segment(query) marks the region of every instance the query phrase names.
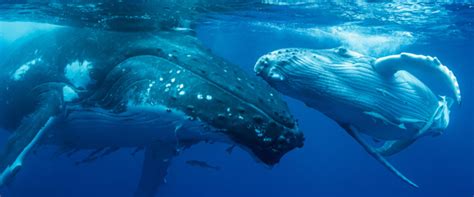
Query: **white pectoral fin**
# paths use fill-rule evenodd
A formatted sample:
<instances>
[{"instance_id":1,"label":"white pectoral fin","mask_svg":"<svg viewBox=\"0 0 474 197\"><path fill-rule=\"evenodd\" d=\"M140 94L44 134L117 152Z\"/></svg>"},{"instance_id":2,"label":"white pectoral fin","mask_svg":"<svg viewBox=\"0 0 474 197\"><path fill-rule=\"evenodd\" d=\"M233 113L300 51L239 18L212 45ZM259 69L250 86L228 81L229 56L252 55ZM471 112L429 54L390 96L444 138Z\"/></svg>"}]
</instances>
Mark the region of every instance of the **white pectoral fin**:
<instances>
[{"instance_id":1,"label":"white pectoral fin","mask_svg":"<svg viewBox=\"0 0 474 197\"><path fill-rule=\"evenodd\" d=\"M21 124L9 138L5 146L0 155L0 186L8 183L20 169L26 156L33 151L40 141L42 136L44 136L50 126L54 121L56 115L57 115L60 104L59 94L53 91L51 94L45 93L41 103L35 112L24 118Z\"/></svg>"},{"instance_id":2,"label":"white pectoral fin","mask_svg":"<svg viewBox=\"0 0 474 197\"><path fill-rule=\"evenodd\" d=\"M403 53L396 55L392 55L379 58L375 61L373 65L374 69L379 73L384 76L391 77L395 73L400 70L405 70L413 75L418 78L422 78L426 79L425 84L428 81L432 81L441 82L443 86L446 86L453 95L457 102L460 103L461 101L461 95L459 85L457 79L451 70L440 62L436 57L427 56L408 53Z\"/></svg>"},{"instance_id":3,"label":"white pectoral fin","mask_svg":"<svg viewBox=\"0 0 474 197\"><path fill-rule=\"evenodd\" d=\"M437 135L441 134L442 130L448 126L449 122L449 108L450 104L446 97L441 97L441 99L438 103L438 108L434 112L432 116L426 121L416 119L408 118L400 118L399 120L404 123L410 124L419 123L424 123L424 126L420 128L417 134L410 139L400 140L394 140L385 142L382 146L376 149L377 152L384 156L389 156L397 153L403 150L415 142L419 138L427 134L433 127L439 131L435 133L431 132L433 135Z\"/></svg>"},{"instance_id":4,"label":"white pectoral fin","mask_svg":"<svg viewBox=\"0 0 474 197\"><path fill-rule=\"evenodd\" d=\"M351 125L347 124L343 124L339 123L340 126L345 129L347 133L351 135L360 145L362 145L365 150L388 169L395 174L404 181L410 185L418 189L418 185L413 182L406 177L394 167L376 150L364 141L359 134L359 133L356 128L355 128Z\"/></svg>"},{"instance_id":5,"label":"white pectoral fin","mask_svg":"<svg viewBox=\"0 0 474 197\"><path fill-rule=\"evenodd\" d=\"M390 156L395 154L405 149L416 141L416 138L412 138L414 139L402 140L398 140L386 141L382 146L375 149L376 152L383 156Z\"/></svg>"}]
</instances>

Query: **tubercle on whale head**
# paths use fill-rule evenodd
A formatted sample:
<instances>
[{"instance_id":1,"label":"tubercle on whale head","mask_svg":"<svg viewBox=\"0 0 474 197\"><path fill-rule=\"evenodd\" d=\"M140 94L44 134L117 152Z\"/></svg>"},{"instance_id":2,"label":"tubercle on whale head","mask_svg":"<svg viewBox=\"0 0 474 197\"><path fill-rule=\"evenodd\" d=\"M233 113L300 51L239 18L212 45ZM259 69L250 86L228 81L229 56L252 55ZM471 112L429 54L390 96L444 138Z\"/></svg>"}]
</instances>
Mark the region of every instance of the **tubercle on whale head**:
<instances>
[{"instance_id":1,"label":"tubercle on whale head","mask_svg":"<svg viewBox=\"0 0 474 197\"><path fill-rule=\"evenodd\" d=\"M191 104L194 106L191 110L187 110L188 115L195 117L211 126L227 136L234 142L240 145L243 149L248 151L257 160L271 166L279 162L282 157L288 152L296 148L302 147L304 139L303 134L299 129L295 120L290 119L285 122L280 122L275 119L258 107L248 105L241 105L237 107L227 105L236 101L215 92L211 101L207 101L207 105L203 106L198 102ZM278 109L279 114L290 113L284 109ZM227 100L229 103L219 101ZM204 97L202 100L206 100Z\"/></svg>"},{"instance_id":2,"label":"tubercle on whale head","mask_svg":"<svg viewBox=\"0 0 474 197\"><path fill-rule=\"evenodd\" d=\"M281 81L285 80L285 78L277 67L279 67L274 63L277 62L281 62L284 61L283 58L288 58L284 56L281 56L281 54L289 52L290 49L285 49L283 50L279 50L271 52L260 57L254 67L254 70L257 75L266 78L273 80ZM282 64L280 63L280 67Z\"/></svg>"},{"instance_id":3,"label":"tubercle on whale head","mask_svg":"<svg viewBox=\"0 0 474 197\"><path fill-rule=\"evenodd\" d=\"M286 127L271 120L267 122L254 125L249 125L245 126L245 124L239 125L234 125L235 127L228 131L232 139L238 143L244 145L244 149L248 149L256 158L258 160L270 166L277 164L284 155L295 148L301 148L303 145L304 137L302 133L298 131L298 127L296 126L292 128Z\"/></svg>"},{"instance_id":4,"label":"tubercle on whale head","mask_svg":"<svg viewBox=\"0 0 474 197\"><path fill-rule=\"evenodd\" d=\"M308 80L315 76L315 73L321 73L320 71L324 70L324 65L329 63L333 60L325 55L320 55L309 49L291 48L286 49L281 49L265 54L258 59L254 67L254 70L257 75L263 79L271 86L280 92L287 95L292 95L296 94L295 83L300 84L311 83L313 80ZM306 79L301 76L308 76L308 79Z\"/></svg>"},{"instance_id":5,"label":"tubercle on whale head","mask_svg":"<svg viewBox=\"0 0 474 197\"><path fill-rule=\"evenodd\" d=\"M259 58L254 66L254 71L256 75L262 78L273 87L279 90L286 85L280 85L286 83L288 78L285 73L283 69L285 66L289 64L288 60L292 57L285 54L294 54L293 49L283 49L268 53Z\"/></svg>"}]
</instances>

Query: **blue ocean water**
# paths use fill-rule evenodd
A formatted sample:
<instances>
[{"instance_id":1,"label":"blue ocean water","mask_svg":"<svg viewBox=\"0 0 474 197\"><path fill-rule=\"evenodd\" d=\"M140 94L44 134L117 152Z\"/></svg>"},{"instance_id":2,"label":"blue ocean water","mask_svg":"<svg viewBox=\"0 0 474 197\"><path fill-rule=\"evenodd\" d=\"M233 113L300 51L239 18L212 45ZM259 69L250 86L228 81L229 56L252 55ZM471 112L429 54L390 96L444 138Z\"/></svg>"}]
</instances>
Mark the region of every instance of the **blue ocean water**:
<instances>
[{"instance_id":1,"label":"blue ocean water","mask_svg":"<svg viewBox=\"0 0 474 197\"><path fill-rule=\"evenodd\" d=\"M473 69L474 55L474 3L446 3L440 4L388 2L360 3L315 3L267 5L262 7L241 7L223 12L212 12L199 19L196 28L197 37L216 54L241 67L251 74L256 60L263 54L280 48L299 47L320 49L342 46L376 57L405 52L436 56L455 73L459 81L463 98L463 104L451 107L451 123L442 136L423 138L403 152L389 158L393 165L418 184L421 188L413 189L389 172L369 155L331 119L293 99L285 97L306 138L304 147L290 152L273 169L256 162L246 151L236 148L231 155L225 151L229 145L219 144L200 144L185 151L173 160L165 184L159 190L158 196L302 196L340 197L351 196L386 196L391 197L414 196L474 196L474 92ZM142 151L132 156L133 149L123 150L91 163L76 165L75 161L79 160L88 153L79 153L71 158L65 157L53 157L55 150L44 148L31 157L11 185L0 190L0 196L132 196L137 184L143 157ZM190 159L202 160L221 167L220 171L198 168L185 164ZM6 139L8 134L2 131L2 139Z\"/></svg>"}]
</instances>

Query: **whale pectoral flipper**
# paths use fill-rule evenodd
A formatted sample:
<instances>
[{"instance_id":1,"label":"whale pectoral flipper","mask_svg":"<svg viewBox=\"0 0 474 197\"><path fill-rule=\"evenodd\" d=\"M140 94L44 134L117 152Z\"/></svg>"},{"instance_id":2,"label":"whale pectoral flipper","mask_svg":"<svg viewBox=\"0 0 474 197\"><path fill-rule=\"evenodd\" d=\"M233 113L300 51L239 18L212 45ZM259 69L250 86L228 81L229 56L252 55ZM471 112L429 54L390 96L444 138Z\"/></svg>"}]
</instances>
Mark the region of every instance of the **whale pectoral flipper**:
<instances>
[{"instance_id":1,"label":"whale pectoral flipper","mask_svg":"<svg viewBox=\"0 0 474 197\"><path fill-rule=\"evenodd\" d=\"M412 186L418 189L418 185L413 182L406 177L394 167L378 152L363 140L359 134L359 133L356 128L349 124L345 124L339 123L340 126L345 129L347 133L353 137L360 145L362 145L365 150L370 154L378 161L381 163L392 172L394 173L400 178Z\"/></svg>"},{"instance_id":2,"label":"whale pectoral flipper","mask_svg":"<svg viewBox=\"0 0 474 197\"><path fill-rule=\"evenodd\" d=\"M39 142L41 137L44 136L48 128L53 122L59 111L62 100L57 91L50 91L39 95L40 102L35 111L27 117L24 118L19 126L9 138L5 146L0 155L0 186L8 183L20 169L24 159L35 147Z\"/></svg>"},{"instance_id":3,"label":"whale pectoral flipper","mask_svg":"<svg viewBox=\"0 0 474 197\"><path fill-rule=\"evenodd\" d=\"M446 128L449 123L449 109L450 105L451 105L449 101L446 97L442 96L440 101L438 102L438 106L431 117L424 123L425 125L419 130L417 134L410 139L398 140L389 141L385 142L382 146L377 148L376 151L380 154L384 156L389 156L397 153L403 150L415 142L419 138L425 135L429 130L435 123L442 128ZM403 122L408 123L419 122L423 122L423 121L406 118L403 118ZM436 135L441 133L439 132L432 134Z\"/></svg>"},{"instance_id":4,"label":"whale pectoral flipper","mask_svg":"<svg viewBox=\"0 0 474 197\"><path fill-rule=\"evenodd\" d=\"M408 72L417 78L422 77L426 77L425 83L440 81L442 82L442 85L447 87L457 102L460 103L461 101L461 94L459 86L457 79L453 73L448 67L444 65L435 57L414 54L408 53L400 53L402 54L386 56L376 59L373 64L373 68L380 74L387 77L393 76L396 72L400 70L404 70Z\"/></svg>"},{"instance_id":5,"label":"whale pectoral flipper","mask_svg":"<svg viewBox=\"0 0 474 197\"><path fill-rule=\"evenodd\" d=\"M136 197L152 197L156 194L158 187L164 183L168 168L170 164L172 157L176 156L176 147L157 142L150 145L145 148L145 152L143 164L142 171L138 187L134 195Z\"/></svg>"},{"instance_id":6,"label":"whale pectoral flipper","mask_svg":"<svg viewBox=\"0 0 474 197\"><path fill-rule=\"evenodd\" d=\"M380 155L385 156L390 156L395 154L403 150L415 142L417 138L412 138L414 139L402 140L396 140L386 141L382 146L375 149Z\"/></svg>"}]
</instances>

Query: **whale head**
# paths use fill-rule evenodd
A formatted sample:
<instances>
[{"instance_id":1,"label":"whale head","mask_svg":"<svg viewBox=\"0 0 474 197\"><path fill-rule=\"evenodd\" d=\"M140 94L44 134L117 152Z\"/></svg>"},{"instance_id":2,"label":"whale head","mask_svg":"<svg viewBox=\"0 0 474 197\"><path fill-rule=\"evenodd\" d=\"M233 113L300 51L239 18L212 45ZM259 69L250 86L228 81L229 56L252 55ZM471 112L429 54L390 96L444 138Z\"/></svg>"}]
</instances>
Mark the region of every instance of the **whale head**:
<instances>
[{"instance_id":1,"label":"whale head","mask_svg":"<svg viewBox=\"0 0 474 197\"><path fill-rule=\"evenodd\" d=\"M332 77L330 69L334 68L334 65L345 65L353 63L367 63L371 61L369 58L355 52L342 48L317 50L301 48L288 48L277 50L264 55L259 58L254 67L256 74L262 78L279 91L286 95L305 100L305 92L315 92L323 94L328 83L338 77ZM306 95L310 96L314 97L314 95Z\"/></svg>"},{"instance_id":2,"label":"whale head","mask_svg":"<svg viewBox=\"0 0 474 197\"><path fill-rule=\"evenodd\" d=\"M269 165L275 165L286 153L295 148L302 147L304 139L303 134L299 129L286 104L280 97L278 93L265 83L250 76L236 67L228 64L206 52L195 50L192 45L187 48L183 48L188 45L175 45L182 47L179 49L167 51L157 55L143 55L130 58L118 65L110 75L125 75L122 73L130 73L120 78L124 81L139 80L135 83L127 82L125 86L116 86L120 92L112 95L125 95L126 105L145 106L149 110L162 112L165 107L162 118L180 114L184 116L183 120L191 120L200 125L206 130L216 133L228 139L253 155L255 159ZM117 83L114 77L104 83L109 84ZM173 49L173 45L167 46L162 49ZM115 107L121 104L111 104ZM167 39L159 43L166 43ZM110 84L106 87L115 87ZM101 91L110 94L110 91ZM210 141L220 141L211 139Z\"/></svg>"}]
</instances>

